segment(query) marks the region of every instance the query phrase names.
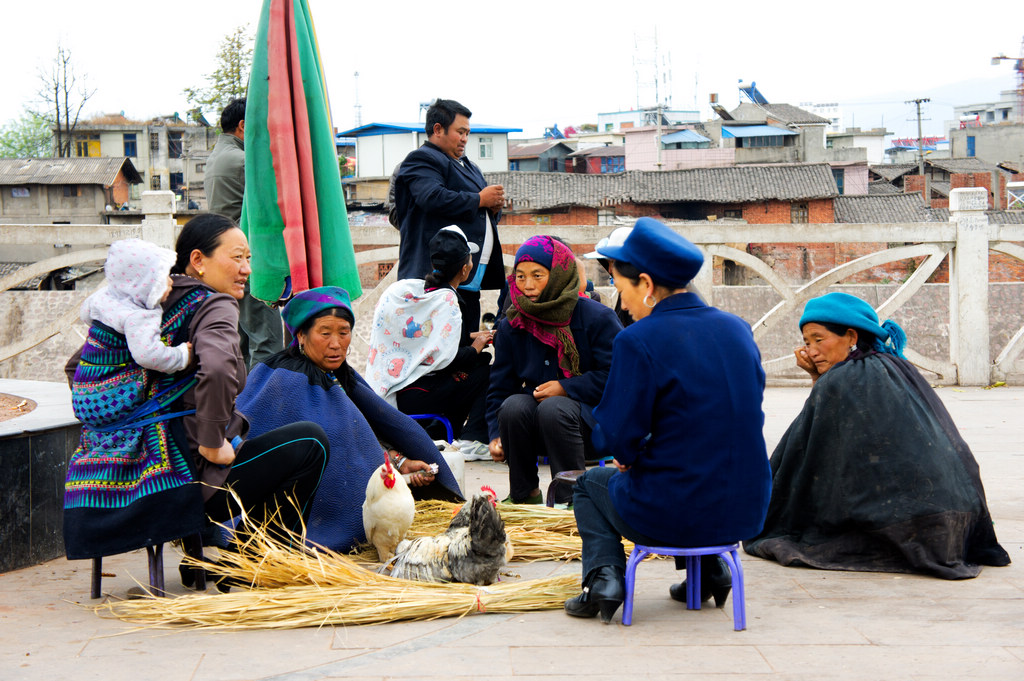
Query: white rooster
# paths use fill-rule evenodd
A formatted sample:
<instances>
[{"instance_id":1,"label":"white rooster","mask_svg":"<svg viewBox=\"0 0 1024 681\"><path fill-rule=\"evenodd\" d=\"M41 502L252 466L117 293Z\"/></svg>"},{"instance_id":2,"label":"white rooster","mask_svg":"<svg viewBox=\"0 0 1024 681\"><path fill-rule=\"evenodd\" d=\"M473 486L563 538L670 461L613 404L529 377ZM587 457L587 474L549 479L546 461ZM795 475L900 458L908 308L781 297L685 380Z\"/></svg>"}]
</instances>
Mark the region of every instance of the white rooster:
<instances>
[{"instance_id":1,"label":"white rooster","mask_svg":"<svg viewBox=\"0 0 1024 681\"><path fill-rule=\"evenodd\" d=\"M385 562L390 560L394 554L395 548L404 537L413 521L415 513L415 503L411 490L402 475L398 474L391 462L389 455L384 452L385 462L373 472L366 486L365 499L362 509L363 523L366 539L376 548L380 561Z\"/></svg>"}]
</instances>

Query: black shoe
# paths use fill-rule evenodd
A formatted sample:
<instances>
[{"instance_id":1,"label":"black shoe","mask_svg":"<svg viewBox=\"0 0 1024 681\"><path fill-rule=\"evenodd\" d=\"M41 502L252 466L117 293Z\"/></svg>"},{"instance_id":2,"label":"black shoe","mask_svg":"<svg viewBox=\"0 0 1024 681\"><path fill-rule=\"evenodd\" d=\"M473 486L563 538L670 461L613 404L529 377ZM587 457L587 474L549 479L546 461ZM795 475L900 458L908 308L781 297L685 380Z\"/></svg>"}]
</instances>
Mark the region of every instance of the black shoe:
<instances>
[{"instance_id":1,"label":"black shoe","mask_svg":"<svg viewBox=\"0 0 1024 681\"><path fill-rule=\"evenodd\" d=\"M703 556L701 563L701 591L700 598L702 603L714 598L716 608L724 607L732 587L731 575L725 562L719 556ZM670 597L678 602L687 603L687 582L685 580L678 584L673 584L670 588ZM708 557L712 560L704 560Z\"/></svg>"},{"instance_id":2,"label":"black shoe","mask_svg":"<svg viewBox=\"0 0 1024 681\"><path fill-rule=\"evenodd\" d=\"M623 601L625 596L624 575L622 569L611 566L603 566L594 571L589 577L580 595L565 602L564 607L566 613L572 616L586 618L591 618L600 613L602 622L609 623L616 611Z\"/></svg>"}]
</instances>

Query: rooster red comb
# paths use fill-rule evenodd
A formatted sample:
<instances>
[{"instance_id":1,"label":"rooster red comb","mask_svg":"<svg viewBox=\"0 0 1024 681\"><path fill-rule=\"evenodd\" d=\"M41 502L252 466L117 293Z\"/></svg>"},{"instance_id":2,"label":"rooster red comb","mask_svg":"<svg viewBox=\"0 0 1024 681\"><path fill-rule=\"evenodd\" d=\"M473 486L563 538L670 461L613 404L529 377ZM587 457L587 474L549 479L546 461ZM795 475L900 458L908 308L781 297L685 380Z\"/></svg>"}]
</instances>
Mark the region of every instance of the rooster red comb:
<instances>
[{"instance_id":1,"label":"rooster red comb","mask_svg":"<svg viewBox=\"0 0 1024 681\"><path fill-rule=\"evenodd\" d=\"M385 451L384 454L385 462L382 467L380 475L386 488L391 489L395 486L396 480L395 471L392 464L389 452Z\"/></svg>"},{"instance_id":2,"label":"rooster red comb","mask_svg":"<svg viewBox=\"0 0 1024 681\"><path fill-rule=\"evenodd\" d=\"M493 506L497 507L497 494L491 487L487 486L481 486L481 491L485 493L489 498Z\"/></svg>"}]
</instances>

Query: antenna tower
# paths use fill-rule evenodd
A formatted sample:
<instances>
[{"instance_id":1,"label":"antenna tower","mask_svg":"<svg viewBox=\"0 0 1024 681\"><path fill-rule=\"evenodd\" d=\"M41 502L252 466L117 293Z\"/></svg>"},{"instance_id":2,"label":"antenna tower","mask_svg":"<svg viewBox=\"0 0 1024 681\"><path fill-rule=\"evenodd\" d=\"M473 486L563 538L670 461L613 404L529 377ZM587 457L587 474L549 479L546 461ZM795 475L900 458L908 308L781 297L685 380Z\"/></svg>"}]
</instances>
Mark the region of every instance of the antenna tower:
<instances>
[{"instance_id":1,"label":"antenna tower","mask_svg":"<svg viewBox=\"0 0 1024 681\"><path fill-rule=\"evenodd\" d=\"M359 101L359 71L354 72L355 95L354 116L355 127L357 128L361 126L361 105Z\"/></svg>"},{"instance_id":2,"label":"antenna tower","mask_svg":"<svg viewBox=\"0 0 1024 681\"><path fill-rule=\"evenodd\" d=\"M1001 53L991 59L992 65L998 65L1001 60L1015 60L1016 84L1015 92L1016 94L1016 115L1018 122L1024 122L1024 39L1022 39L1020 55L1016 60Z\"/></svg>"}]
</instances>

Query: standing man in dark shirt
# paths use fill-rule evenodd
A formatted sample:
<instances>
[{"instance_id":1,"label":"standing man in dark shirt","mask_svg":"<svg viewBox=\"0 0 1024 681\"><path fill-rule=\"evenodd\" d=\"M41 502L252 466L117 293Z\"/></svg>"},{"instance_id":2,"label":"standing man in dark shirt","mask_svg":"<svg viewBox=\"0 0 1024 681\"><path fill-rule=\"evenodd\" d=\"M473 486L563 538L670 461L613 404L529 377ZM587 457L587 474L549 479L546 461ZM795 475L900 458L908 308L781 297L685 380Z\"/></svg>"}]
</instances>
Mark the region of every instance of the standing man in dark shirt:
<instances>
[{"instance_id":1,"label":"standing man in dark shirt","mask_svg":"<svg viewBox=\"0 0 1024 681\"><path fill-rule=\"evenodd\" d=\"M233 99L222 111L220 124L222 131L207 161L204 182L209 211L228 217L238 224L241 216L245 182L245 167L244 136L246 99ZM239 303L239 325L242 355L249 367L283 349L283 328L279 312L249 294L249 287L246 283L245 295Z\"/></svg>"},{"instance_id":2,"label":"standing man in dark shirt","mask_svg":"<svg viewBox=\"0 0 1024 681\"><path fill-rule=\"evenodd\" d=\"M479 168L464 156L470 130L471 111L454 100L437 99L428 109L425 128L429 140L408 155L399 168L395 177L395 208L401 235L398 268L398 279L423 279L431 270L429 242L441 228L454 224L461 228L469 241L481 249L473 255L473 268L469 280L460 286L459 291L464 302L463 334L477 330L480 324L480 289L505 289L505 275L497 228L505 198L502 185L488 185Z\"/></svg>"}]
</instances>

